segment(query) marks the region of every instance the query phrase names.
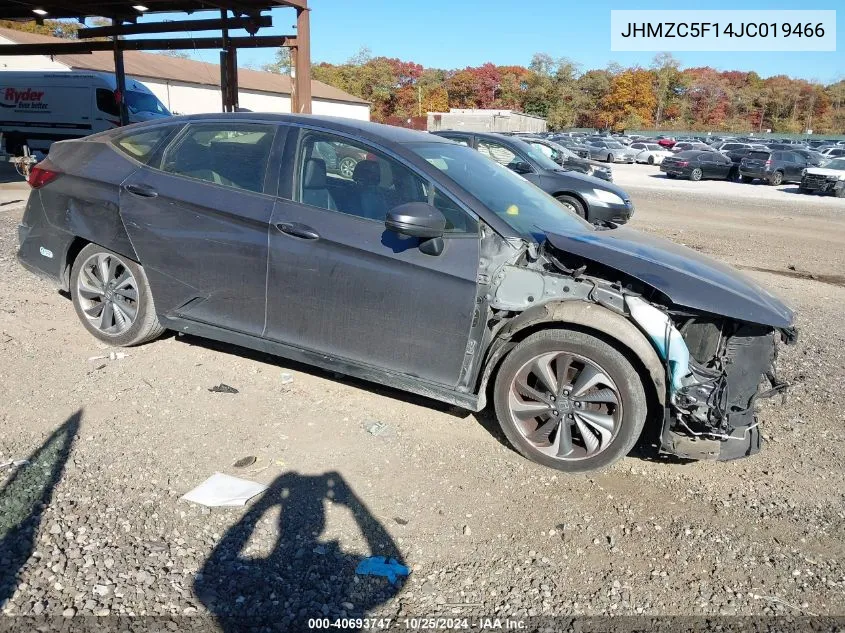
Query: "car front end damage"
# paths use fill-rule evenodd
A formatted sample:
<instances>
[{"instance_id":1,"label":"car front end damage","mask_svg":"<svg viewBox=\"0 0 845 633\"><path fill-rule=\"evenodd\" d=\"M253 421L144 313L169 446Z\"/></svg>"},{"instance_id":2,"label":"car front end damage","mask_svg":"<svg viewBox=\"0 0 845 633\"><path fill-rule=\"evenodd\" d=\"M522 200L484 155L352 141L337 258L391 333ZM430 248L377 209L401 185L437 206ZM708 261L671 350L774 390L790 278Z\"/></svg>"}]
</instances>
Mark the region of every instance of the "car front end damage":
<instances>
[{"instance_id":1,"label":"car front end damage","mask_svg":"<svg viewBox=\"0 0 845 633\"><path fill-rule=\"evenodd\" d=\"M620 228L584 234L583 239L550 235L542 247L526 249L520 259L507 262L490 275L486 301L489 312L487 341L491 341L492 356L504 355L522 329L540 326L551 327L559 325L592 330L615 340L639 359L644 379L654 387L655 416L660 413L659 452L687 459L725 461L756 454L763 445L756 409L762 399L785 393L788 384L779 380L776 371L778 343L793 343L797 337L791 310L749 280L739 276L738 290L746 284L761 294L746 305L729 299L721 306L718 297L728 284L719 279L719 273L730 269L710 260L710 279L700 271L691 275L697 264L702 270L708 259L694 253L685 271L673 265L673 259L685 254L677 244L667 248L668 257L657 263L654 238L645 237L633 257L647 263L639 269L635 264L622 266L618 256L622 246L605 249L611 235L631 230ZM707 310L675 289L667 274L662 279L652 271L654 267L670 266L678 275L677 284L686 279L690 293L711 304ZM770 304L771 314L759 312ZM578 244L590 244L579 252ZM623 234L626 239L636 232Z\"/></svg>"}]
</instances>

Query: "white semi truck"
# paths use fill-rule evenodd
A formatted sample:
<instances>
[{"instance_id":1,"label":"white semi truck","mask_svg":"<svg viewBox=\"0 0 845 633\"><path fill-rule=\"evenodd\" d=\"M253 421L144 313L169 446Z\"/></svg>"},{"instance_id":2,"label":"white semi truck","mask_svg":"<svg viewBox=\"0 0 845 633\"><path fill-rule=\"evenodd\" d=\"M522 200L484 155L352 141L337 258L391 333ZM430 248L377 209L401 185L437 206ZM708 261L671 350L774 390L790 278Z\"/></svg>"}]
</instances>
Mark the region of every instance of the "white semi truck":
<instances>
[{"instance_id":1,"label":"white semi truck","mask_svg":"<svg viewBox=\"0 0 845 633\"><path fill-rule=\"evenodd\" d=\"M45 153L54 141L85 136L120 126L119 99L115 75L103 72L57 71L0 71L0 129L7 153L14 155L22 154L24 145ZM127 77L124 98L128 111L130 124L170 115L167 109L142 82Z\"/></svg>"}]
</instances>

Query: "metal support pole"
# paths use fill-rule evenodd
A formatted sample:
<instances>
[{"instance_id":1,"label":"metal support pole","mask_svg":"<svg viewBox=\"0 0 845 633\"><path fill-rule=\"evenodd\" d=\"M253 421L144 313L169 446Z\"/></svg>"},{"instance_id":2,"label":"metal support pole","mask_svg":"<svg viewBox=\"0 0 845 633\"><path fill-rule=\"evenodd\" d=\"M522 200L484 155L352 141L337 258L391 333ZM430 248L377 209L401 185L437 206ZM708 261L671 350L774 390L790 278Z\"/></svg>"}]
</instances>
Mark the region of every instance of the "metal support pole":
<instances>
[{"instance_id":1,"label":"metal support pole","mask_svg":"<svg viewBox=\"0 0 845 633\"><path fill-rule=\"evenodd\" d=\"M292 112L297 113L312 113L310 39L310 19L309 10L297 8L297 47L292 50L294 60L295 70L292 105Z\"/></svg>"},{"instance_id":2,"label":"metal support pole","mask_svg":"<svg viewBox=\"0 0 845 633\"><path fill-rule=\"evenodd\" d=\"M120 47L118 36L113 36L113 47L116 83L117 87L116 91L119 96L118 103L121 125L128 125L129 121L128 109L126 103L126 86L123 51Z\"/></svg>"},{"instance_id":3,"label":"metal support pole","mask_svg":"<svg viewBox=\"0 0 845 633\"><path fill-rule=\"evenodd\" d=\"M228 65L227 74L229 93L229 101L230 111L237 112L239 103L238 93L238 77L237 54L237 48L231 45L227 50L227 61Z\"/></svg>"},{"instance_id":4,"label":"metal support pole","mask_svg":"<svg viewBox=\"0 0 845 633\"><path fill-rule=\"evenodd\" d=\"M229 58L230 48L228 44L228 11L222 8L220 11L222 26L221 32L223 45L223 50L220 54L221 94L223 112L229 112L231 103L230 96L230 84L231 78L229 74L230 65L229 64Z\"/></svg>"}]
</instances>

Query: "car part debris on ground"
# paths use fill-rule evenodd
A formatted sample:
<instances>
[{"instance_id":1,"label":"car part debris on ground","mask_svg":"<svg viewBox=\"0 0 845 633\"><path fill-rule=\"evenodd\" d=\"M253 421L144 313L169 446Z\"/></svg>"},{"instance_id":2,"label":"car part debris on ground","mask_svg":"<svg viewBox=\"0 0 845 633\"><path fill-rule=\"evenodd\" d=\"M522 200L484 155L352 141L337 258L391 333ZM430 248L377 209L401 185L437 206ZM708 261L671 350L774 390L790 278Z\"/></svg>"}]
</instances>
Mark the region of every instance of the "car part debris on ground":
<instances>
[{"instance_id":1,"label":"car part debris on ground","mask_svg":"<svg viewBox=\"0 0 845 633\"><path fill-rule=\"evenodd\" d=\"M410 572L408 567L397 562L395 559L378 556L372 556L362 560L358 565L356 569L356 574L361 575L381 576L387 578L391 584L396 584L399 576L407 576Z\"/></svg>"},{"instance_id":2,"label":"car part debris on ground","mask_svg":"<svg viewBox=\"0 0 845 633\"><path fill-rule=\"evenodd\" d=\"M120 360L125 358L129 355L124 352L111 351L108 355L100 355L89 357L87 361L104 360Z\"/></svg>"},{"instance_id":3,"label":"car part debris on ground","mask_svg":"<svg viewBox=\"0 0 845 633\"><path fill-rule=\"evenodd\" d=\"M221 383L218 385L208 389L209 392L218 393L236 394L239 393L239 390L231 386L224 383Z\"/></svg>"},{"instance_id":4,"label":"car part debris on ground","mask_svg":"<svg viewBox=\"0 0 845 633\"><path fill-rule=\"evenodd\" d=\"M294 378L293 378L292 374L288 373L282 373L280 376L280 384L285 385L293 383Z\"/></svg>"},{"instance_id":5,"label":"car part debris on ground","mask_svg":"<svg viewBox=\"0 0 845 633\"><path fill-rule=\"evenodd\" d=\"M254 456L246 456L234 462L233 467L236 468L244 468L253 465L258 459Z\"/></svg>"},{"instance_id":6,"label":"car part debris on ground","mask_svg":"<svg viewBox=\"0 0 845 633\"><path fill-rule=\"evenodd\" d=\"M389 435L391 432L390 428L388 424L380 421L369 421L365 423L364 427L367 432L374 436L380 436Z\"/></svg>"},{"instance_id":7,"label":"car part debris on ground","mask_svg":"<svg viewBox=\"0 0 845 633\"><path fill-rule=\"evenodd\" d=\"M249 499L263 492L267 489L266 485L219 473L215 473L201 484L184 495L182 499L209 507L234 506L244 506Z\"/></svg>"}]
</instances>

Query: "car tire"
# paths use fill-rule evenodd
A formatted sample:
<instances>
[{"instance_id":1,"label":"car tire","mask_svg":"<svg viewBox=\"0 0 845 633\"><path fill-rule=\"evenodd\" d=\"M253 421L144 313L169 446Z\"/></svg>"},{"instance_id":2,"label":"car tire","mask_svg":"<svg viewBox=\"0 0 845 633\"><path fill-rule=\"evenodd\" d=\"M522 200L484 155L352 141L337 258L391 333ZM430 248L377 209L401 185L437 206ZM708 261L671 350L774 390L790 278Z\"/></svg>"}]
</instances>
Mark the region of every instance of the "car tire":
<instances>
[{"instance_id":1,"label":"car tire","mask_svg":"<svg viewBox=\"0 0 845 633\"><path fill-rule=\"evenodd\" d=\"M614 161L614 157L612 154L608 154L606 158L606 162L611 163L615 162Z\"/></svg>"},{"instance_id":2,"label":"car tire","mask_svg":"<svg viewBox=\"0 0 845 633\"><path fill-rule=\"evenodd\" d=\"M768 183L772 186L780 186L783 182L783 173L779 171L775 171L769 179L768 178Z\"/></svg>"},{"instance_id":3,"label":"car tire","mask_svg":"<svg viewBox=\"0 0 845 633\"><path fill-rule=\"evenodd\" d=\"M647 160L647 163L650 165L654 165L654 158L653 156L649 156Z\"/></svg>"},{"instance_id":4,"label":"car tire","mask_svg":"<svg viewBox=\"0 0 845 633\"><path fill-rule=\"evenodd\" d=\"M753 177L742 175L740 177L740 181L743 183L752 183L754 179Z\"/></svg>"},{"instance_id":5,"label":"car tire","mask_svg":"<svg viewBox=\"0 0 845 633\"><path fill-rule=\"evenodd\" d=\"M73 264L70 277L70 291L75 310L84 327L97 339L114 346L127 347L141 344L159 337L165 330L158 320L148 280L142 266L128 258L95 244L89 244L80 251Z\"/></svg>"},{"instance_id":6,"label":"car tire","mask_svg":"<svg viewBox=\"0 0 845 633\"><path fill-rule=\"evenodd\" d=\"M561 203L561 204L582 218L586 219L586 210L583 203L574 196L563 194L554 197Z\"/></svg>"},{"instance_id":7,"label":"car tire","mask_svg":"<svg viewBox=\"0 0 845 633\"><path fill-rule=\"evenodd\" d=\"M582 472L606 467L630 452L642 432L648 410L642 378L621 352L604 341L583 332L560 329L550 329L535 333L517 345L504 360L497 374L494 389L494 406L501 428L512 446L524 456L540 464L566 472ZM556 399L551 403L532 399L530 393L547 399L549 391L539 376L543 373L558 386ZM546 403L556 407L547 414L529 417L536 410L546 409ZM570 433L561 436L564 422ZM571 449L566 456L560 457L567 446ZM570 361L562 370L560 362Z\"/></svg>"},{"instance_id":8,"label":"car tire","mask_svg":"<svg viewBox=\"0 0 845 633\"><path fill-rule=\"evenodd\" d=\"M355 168L358 162L356 159L347 156L340 160L338 164L338 170L341 175L349 179L353 178Z\"/></svg>"},{"instance_id":9,"label":"car tire","mask_svg":"<svg viewBox=\"0 0 845 633\"><path fill-rule=\"evenodd\" d=\"M834 197L839 198L845 198L845 188L841 188L843 189L834 190Z\"/></svg>"},{"instance_id":10,"label":"car tire","mask_svg":"<svg viewBox=\"0 0 845 633\"><path fill-rule=\"evenodd\" d=\"M690 180L693 181L700 181L702 177L702 170L699 168L695 168L691 171L690 176Z\"/></svg>"}]
</instances>

